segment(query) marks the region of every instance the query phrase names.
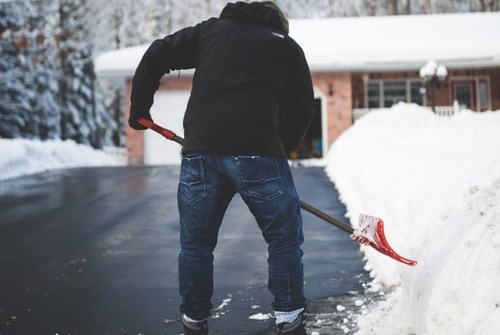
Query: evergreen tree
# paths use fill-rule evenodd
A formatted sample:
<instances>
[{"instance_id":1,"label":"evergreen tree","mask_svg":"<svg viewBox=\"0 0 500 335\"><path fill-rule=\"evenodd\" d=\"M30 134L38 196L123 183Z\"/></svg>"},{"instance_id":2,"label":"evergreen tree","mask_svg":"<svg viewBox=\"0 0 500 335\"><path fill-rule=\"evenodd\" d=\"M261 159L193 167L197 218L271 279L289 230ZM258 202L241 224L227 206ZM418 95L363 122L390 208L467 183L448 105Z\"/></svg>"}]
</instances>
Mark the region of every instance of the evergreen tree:
<instances>
[{"instance_id":1,"label":"evergreen tree","mask_svg":"<svg viewBox=\"0 0 500 335\"><path fill-rule=\"evenodd\" d=\"M50 38L49 21L54 18L49 14L53 12L53 6L48 2L31 0L31 4L32 14L30 20L32 23L30 30L32 33L30 52L30 58L31 68L29 72L24 74L30 78L30 84L26 91L30 93L31 114L33 115L31 128L33 133L36 137L44 140L58 138L60 133L58 118L60 111L58 100L58 88L57 84L58 80L58 68L57 55L55 47L55 41Z\"/></svg>"},{"instance_id":2,"label":"evergreen tree","mask_svg":"<svg viewBox=\"0 0 500 335\"><path fill-rule=\"evenodd\" d=\"M95 77L92 58L93 52L90 31L91 27L87 24L89 9L86 0L58 0L58 17L55 37L57 41L58 56L60 63L59 98L61 109L60 123L61 127L61 139L71 139L79 143L89 144L95 147L102 147L102 137L100 124L101 118L96 109L95 98Z\"/></svg>"},{"instance_id":3,"label":"evergreen tree","mask_svg":"<svg viewBox=\"0 0 500 335\"><path fill-rule=\"evenodd\" d=\"M24 4L15 2L5 2L0 4L0 53L3 57L0 57L0 137L11 138L19 136L19 129L25 125L26 121L23 116L29 111L29 106L22 94L22 92L25 86L24 79L20 70L23 63L23 55L18 52L25 47L26 41L21 30L25 22L24 14L25 10Z\"/></svg>"},{"instance_id":4,"label":"evergreen tree","mask_svg":"<svg viewBox=\"0 0 500 335\"><path fill-rule=\"evenodd\" d=\"M54 121L54 116L58 114L58 104L54 97L57 93L57 88L54 84L56 75L49 54L53 47L46 37L47 33L45 29L46 18L42 14L43 4L31 1L23 2L9 2L0 4L0 30L2 37L0 43L2 57L0 61L0 75L2 79L0 86L0 136L7 138L21 137L46 139L56 137L58 132L58 125Z\"/></svg>"}]
</instances>

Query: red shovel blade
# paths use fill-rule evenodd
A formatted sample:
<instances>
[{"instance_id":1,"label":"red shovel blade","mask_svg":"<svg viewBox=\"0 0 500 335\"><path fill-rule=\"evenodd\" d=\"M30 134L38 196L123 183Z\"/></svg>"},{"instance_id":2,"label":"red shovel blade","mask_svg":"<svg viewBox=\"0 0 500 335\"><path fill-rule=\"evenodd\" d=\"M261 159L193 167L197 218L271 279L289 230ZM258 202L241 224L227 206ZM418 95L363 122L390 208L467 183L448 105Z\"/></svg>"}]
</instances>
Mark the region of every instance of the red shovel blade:
<instances>
[{"instance_id":1,"label":"red shovel blade","mask_svg":"<svg viewBox=\"0 0 500 335\"><path fill-rule=\"evenodd\" d=\"M359 229L355 230L351 236L352 239L362 244L368 245L380 252L400 262L410 266L416 266L417 261L408 259L395 252L389 244L385 236L384 229L384 224L382 219L364 214L360 214Z\"/></svg>"}]
</instances>

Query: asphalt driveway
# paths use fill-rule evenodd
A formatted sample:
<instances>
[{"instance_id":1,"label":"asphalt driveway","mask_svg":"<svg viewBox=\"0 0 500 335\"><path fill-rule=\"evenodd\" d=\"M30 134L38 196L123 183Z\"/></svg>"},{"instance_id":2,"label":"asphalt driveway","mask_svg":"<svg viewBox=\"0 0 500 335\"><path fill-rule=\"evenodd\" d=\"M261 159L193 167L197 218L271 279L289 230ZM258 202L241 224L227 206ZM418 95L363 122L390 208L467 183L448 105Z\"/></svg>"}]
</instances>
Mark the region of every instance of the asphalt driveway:
<instances>
[{"instance_id":1,"label":"asphalt driveway","mask_svg":"<svg viewBox=\"0 0 500 335\"><path fill-rule=\"evenodd\" d=\"M73 334L181 334L180 324L174 321L166 325L161 322L176 319L179 302L177 289L178 215L176 207L176 192L179 167L173 166L152 167L89 168L53 171L0 182L0 335ZM242 201L237 196L231 204L223 223L215 256L216 287L213 302L216 307L211 325L211 334L252 334L266 327L269 321L252 320L250 316L264 316L271 311L271 297L266 288L266 246L252 217ZM322 334L332 334L334 328L343 334L353 329L345 319L353 316L352 310L363 305L364 289L369 279L363 268L362 256L356 244L343 232L304 212L305 287L312 314L312 331ZM322 168L301 168L292 169L301 199L341 219L345 212L334 187L328 180ZM349 313L337 306L341 304L348 307Z\"/></svg>"}]
</instances>

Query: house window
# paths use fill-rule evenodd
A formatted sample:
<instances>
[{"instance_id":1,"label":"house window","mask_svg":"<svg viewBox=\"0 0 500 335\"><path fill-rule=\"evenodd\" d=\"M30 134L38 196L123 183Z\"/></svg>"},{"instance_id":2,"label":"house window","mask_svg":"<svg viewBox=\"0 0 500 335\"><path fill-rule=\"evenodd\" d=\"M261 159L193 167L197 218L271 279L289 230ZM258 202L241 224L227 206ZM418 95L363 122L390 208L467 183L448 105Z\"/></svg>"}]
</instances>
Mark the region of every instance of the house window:
<instances>
[{"instance_id":1,"label":"house window","mask_svg":"<svg viewBox=\"0 0 500 335\"><path fill-rule=\"evenodd\" d=\"M367 86L367 91L368 101L367 106L368 104L368 108L379 108L381 104L381 82L369 82Z\"/></svg>"},{"instance_id":2,"label":"house window","mask_svg":"<svg viewBox=\"0 0 500 335\"><path fill-rule=\"evenodd\" d=\"M407 101L407 83L404 81L388 81L383 83L384 107L390 107L395 104L402 101Z\"/></svg>"},{"instance_id":3,"label":"house window","mask_svg":"<svg viewBox=\"0 0 500 335\"><path fill-rule=\"evenodd\" d=\"M416 79L414 80L394 80L368 81L367 85L366 96L367 101L366 106L369 108L387 108L401 101L407 102L411 102L423 105L423 97L420 91L422 84L420 79Z\"/></svg>"},{"instance_id":4,"label":"house window","mask_svg":"<svg viewBox=\"0 0 500 335\"><path fill-rule=\"evenodd\" d=\"M488 77L461 77L459 78L451 78L452 100L457 100L461 106L463 105L470 109L481 111L488 110L490 107L490 91Z\"/></svg>"},{"instance_id":5,"label":"house window","mask_svg":"<svg viewBox=\"0 0 500 335\"><path fill-rule=\"evenodd\" d=\"M487 80L483 79L478 81L478 106L480 111L486 110L490 108L489 103L489 86Z\"/></svg>"},{"instance_id":6,"label":"house window","mask_svg":"<svg viewBox=\"0 0 500 335\"><path fill-rule=\"evenodd\" d=\"M454 86L454 100L458 101L460 105L464 105L468 108L470 109L473 105L473 83L471 82L456 82Z\"/></svg>"},{"instance_id":7,"label":"house window","mask_svg":"<svg viewBox=\"0 0 500 335\"><path fill-rule=\"evenodd\" d=\"M422 83L419 81L413 81L411 82L410 83L410 102L415 103L422 106L424 105L424 96L421 92L422 87Z\"/></svg>"}]
</instances>

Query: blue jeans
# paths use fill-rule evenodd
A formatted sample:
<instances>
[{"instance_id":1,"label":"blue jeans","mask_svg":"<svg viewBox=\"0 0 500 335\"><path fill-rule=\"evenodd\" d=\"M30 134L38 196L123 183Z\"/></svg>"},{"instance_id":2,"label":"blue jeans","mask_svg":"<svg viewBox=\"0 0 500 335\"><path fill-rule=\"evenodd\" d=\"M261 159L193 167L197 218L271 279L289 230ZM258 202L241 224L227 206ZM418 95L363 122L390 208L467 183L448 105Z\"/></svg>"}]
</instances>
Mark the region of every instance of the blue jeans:
<instances>
[{"instance_id":1,"label":"blue jeans","mask_svg":"<svg viewBox=\"0 0 500 335\"><path fill-rule=\"evenodd\" d=\"M257 156L236 156L201 153L183 155L178 193L178 204L180 216L180 229L181 251L179 255L179 277L180 293L183 300L179 311L194 319L200 320L209 316L212 307L211 300L213 289L213 252L216 246L219 228L228 205L235 194L239 193L255 218L268 245L268 288L274 297L273 308L277 311L291 311L305 306L303 287L303 270L301 245L303 241L302 220L296 191L287 159Z\"/></svg>"}]
</instances>

